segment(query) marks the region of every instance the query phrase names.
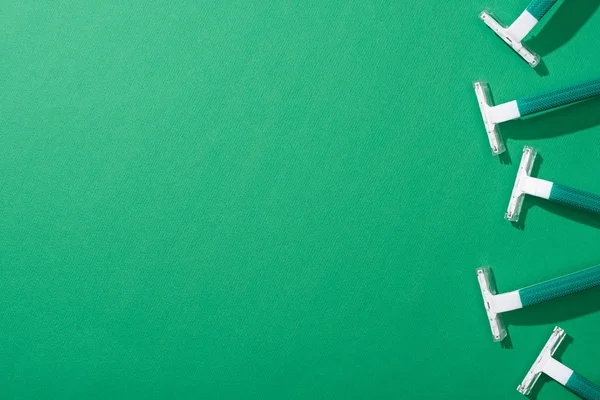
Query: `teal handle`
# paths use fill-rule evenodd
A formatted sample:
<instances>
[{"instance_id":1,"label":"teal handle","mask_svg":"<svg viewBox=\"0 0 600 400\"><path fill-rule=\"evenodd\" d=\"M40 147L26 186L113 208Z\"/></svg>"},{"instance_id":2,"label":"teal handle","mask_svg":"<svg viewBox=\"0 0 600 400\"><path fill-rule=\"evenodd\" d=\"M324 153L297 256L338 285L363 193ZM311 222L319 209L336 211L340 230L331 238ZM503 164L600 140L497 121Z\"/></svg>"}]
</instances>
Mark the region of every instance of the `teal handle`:
<instances>
[{"instance_id":1,"label":"teal handle","mask_svg":"<svg viewBox=\"0 0 600 400\"><path fill-rule=\"evenodd\" d=\"M523 307L537 304L592 288L600 285L600 265L585 270L522 289L519 292Z\"/></svg>"},{"instance_id":2,"label":"teal handle","mask_svg":"<svg viewBox=\"0 0 600 400\"><path fill-rule=\"evenodd\" d=\"M600 400L600 388L596 385L582 376L574 372L568 381L566 387L583 399L588 400Z\"/></svg>"},{"instance_id":3,"label":"teal handle","mask_svg":"<svg viewBox=\"0 0 600 400\"><path fill-rule=\"evenodd\" d=\"M562 185L554 183L550 195L549 199L553 201L574 207L580 208L595 213L600 214L600 196L582 191Z\"/></svg>"},{"instance_id":4,"label":"teal handle","mask_svg":"<svg viewBox=\"0 0 600 400\"><path fill-rule=\"evenodd\" d=\"M539 95L516 100L521 116L525 116L558 107L584 100L600 95L600 78L593 80Z\"/></svg>"},{"instance_id":5,"label":"teal handle","mask_svg":"<svg viewBox=\"0 0 600 400\"><path fill-rule=\"evenodd\" d=\"M558 0L533 0L528 7L527 11L539 21L542 19L557 1Z\"/></svg>"}]
</instances>

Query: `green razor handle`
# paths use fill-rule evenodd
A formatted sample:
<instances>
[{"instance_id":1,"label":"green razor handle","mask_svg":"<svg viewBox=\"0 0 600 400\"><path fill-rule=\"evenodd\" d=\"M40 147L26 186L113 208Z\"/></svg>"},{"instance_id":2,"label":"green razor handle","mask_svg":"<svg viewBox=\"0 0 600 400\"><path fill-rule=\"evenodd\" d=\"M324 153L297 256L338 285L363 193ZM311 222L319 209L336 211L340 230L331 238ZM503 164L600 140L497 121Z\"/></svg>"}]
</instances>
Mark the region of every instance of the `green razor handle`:
<instances>
[{"instance_id":1,"label":"green razor handle","mask_svg":"<svg viewBox=\"0 0 600 400\"><path fill-rule=\"evenodd\" d=\"M584 377L580 375L575 372L573 373L567 382L565 386L570 390L582 398L588 400L600 400L600 387L599 387Z\"/></svg>"},{"instance_id":2,"label":"green razor handle","mask_svg":"<svg viewBox=\"0 0 600 400\"><path fill-rule=\"evenodd\" d=\"M575 207L583 209L592 212L600 214L600 196L562 185L554 183L551 190L549 199L552 201Z\"/></svg>"},{"instance_id":3,"label":"green razor handle","mask_svg":"<svg viewBox=\"0 0 600 400\"><path fill-rule=\"evenodd\" d=\"M558 0L533 0L527 8L528 12L539 21L541 20L554 5Z\"/></svg>"},{"instance_id":4,"label":"green razor handle","mask_svg":"<svg viewBox=\"0 0 600 400\"><path fill-rule=\"evenodd\" d=\"M517 105L521 116L526 116L554 108L570 104L588 99L592 97L600 95L600 78L586 82L542 94L517 100Z\"/></svg>"},{"instance_id":5,"label":"green razor handle","mask_svg":"<svg viewBox=\"0 0 600 400\"><path fill-rule=\"evenodd\" d=\"M551 280L543 283L538 284L519 290L520 297L523 307L537 304L568 295L586 290L600 285L600 265L582 271Z\"/></svg>"}]
</instances>

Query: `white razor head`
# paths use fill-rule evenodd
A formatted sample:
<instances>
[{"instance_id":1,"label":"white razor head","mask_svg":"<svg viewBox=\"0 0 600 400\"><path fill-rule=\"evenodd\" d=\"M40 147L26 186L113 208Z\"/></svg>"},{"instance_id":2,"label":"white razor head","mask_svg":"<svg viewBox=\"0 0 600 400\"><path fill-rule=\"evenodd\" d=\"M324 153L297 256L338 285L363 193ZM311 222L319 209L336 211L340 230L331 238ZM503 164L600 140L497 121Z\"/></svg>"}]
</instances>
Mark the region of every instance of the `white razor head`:
<instances>
[{"instance_id":1,"label":"white razor head","mask_svg":"<svg viewBox=\"0 0 600 400\"><path fill-rule=\"evenodd\" d=\"M479 18L504 41L508 45L524 59L530 66L535 68L540 63L540 57L536 54L525 47L520 39L511 34L511 30L507 27L499 22L496 16L488 10L486 10L480 13Z\"/></svg>"},{"instance_id":2,"label":"white razor head","mask_svg":"<svg viewBox=\"0 0 600 400\"><path fill-rule=\"evenodd\" d=\"M492 332L493 338L495 342L500 342L505 339L508 333L501 317L501 314L495 312L493 306L493 298L497 293L495 282L491 268L487 267L482 267L477 269L477 275L486 311Z\"/></svg>"},{"instance_id":3,"label":"white razor head","mask_svg":"<svg viewBox=\"0 0 600 400\"><path fill-rule=\"evenodd\" d=\"M522 383L518 386L517 390L524 395L529 395L543 372L544 367L552 357L566 337L565 331L559 327L555 327L553 333L535 362L527 374Z\"/></svg>"},{"instance_id":4,"label":"white razor head","mask_svg":"<svg viewBox=\"0 0 600 400\"><path fill-rule=\"evenodd\" d=\"M525 192L521 189L528 178L529 178L536 159L537 153L532 147L525 146L524 148L522 157L508 207L505 217L508 221L517 222L519 219L525 197Z\"/></svg>"},{"instance_id":5,"label":"white razor head","mask_svg":"<svg viewBox=\"0 0 600 400\"><path fill-rule=\"evenodd\" d=\"M473 85L477 97L480 110L485 127L492 152L494 155L498 155L504 152L506 149L497 123L493 122L490 111L493 105L491 103L491 97L488 84L483 81L476 81Z\"/></svg>"}]
</instances>

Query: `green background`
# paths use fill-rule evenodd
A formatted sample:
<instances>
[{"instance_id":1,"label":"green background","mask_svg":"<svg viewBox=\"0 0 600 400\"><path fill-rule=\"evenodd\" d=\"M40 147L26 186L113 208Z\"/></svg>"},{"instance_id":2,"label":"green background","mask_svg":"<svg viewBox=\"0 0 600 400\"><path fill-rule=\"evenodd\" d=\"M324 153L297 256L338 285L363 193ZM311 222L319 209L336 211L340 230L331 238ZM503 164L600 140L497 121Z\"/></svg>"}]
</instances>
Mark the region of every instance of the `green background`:
<instances>
[{"instance_id":1,"label":"green background","mask_svg":"<svg viewBox=\"0 0 600 400\"><path fill-rule=\"evenodd\" d=\"M558 7L530 45L544 56L545 64L536 74L476 17L485 6L509 23L528 5L526 0L493 0L464 2L233 0L53 1L1 0L0 19L0 397L8 399L73 398L385 398L520 399L516 389L557 323L575 339L564 351L563 361L591 380L600 383L600 291L595 290L509 315L512 350L492 342L474 272L479 265L493 265L500 291L508 291L600 263L600 219L587 214L529 199L524 226L516 228L503 219L523 145L532 145L540 151L539 176L599 194L600 99L503 126L512 165L491 156L472 86L474 79L487 79L498 103L598 77L600 13L594 0L570 0ZM569 399L575 396L551 381L542 386L539 399Z\"/></svg>"}]
</instances>

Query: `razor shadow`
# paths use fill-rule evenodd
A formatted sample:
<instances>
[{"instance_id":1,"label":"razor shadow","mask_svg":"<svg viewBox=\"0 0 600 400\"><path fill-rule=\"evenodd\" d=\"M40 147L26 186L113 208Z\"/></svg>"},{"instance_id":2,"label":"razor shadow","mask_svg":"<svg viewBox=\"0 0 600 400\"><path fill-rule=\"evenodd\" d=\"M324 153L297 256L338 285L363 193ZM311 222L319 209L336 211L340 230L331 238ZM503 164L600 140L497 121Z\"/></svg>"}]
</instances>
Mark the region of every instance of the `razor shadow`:
<instances>
[{"instance_id":1,"label":"razor shadow","mask_svg":"<svg viewBox=\"0 0 600 400\"><path fill-rule=\"evenodd\" d=\"M583 399L590 400L600 400L600 387L588 380L554 358L552 358L566 337L566 332L562 329L556 326L553 333L524 379L517 389L523 395L529 395L543 373L544 374L566 387Z\"/></svg>"}]
</instances>

